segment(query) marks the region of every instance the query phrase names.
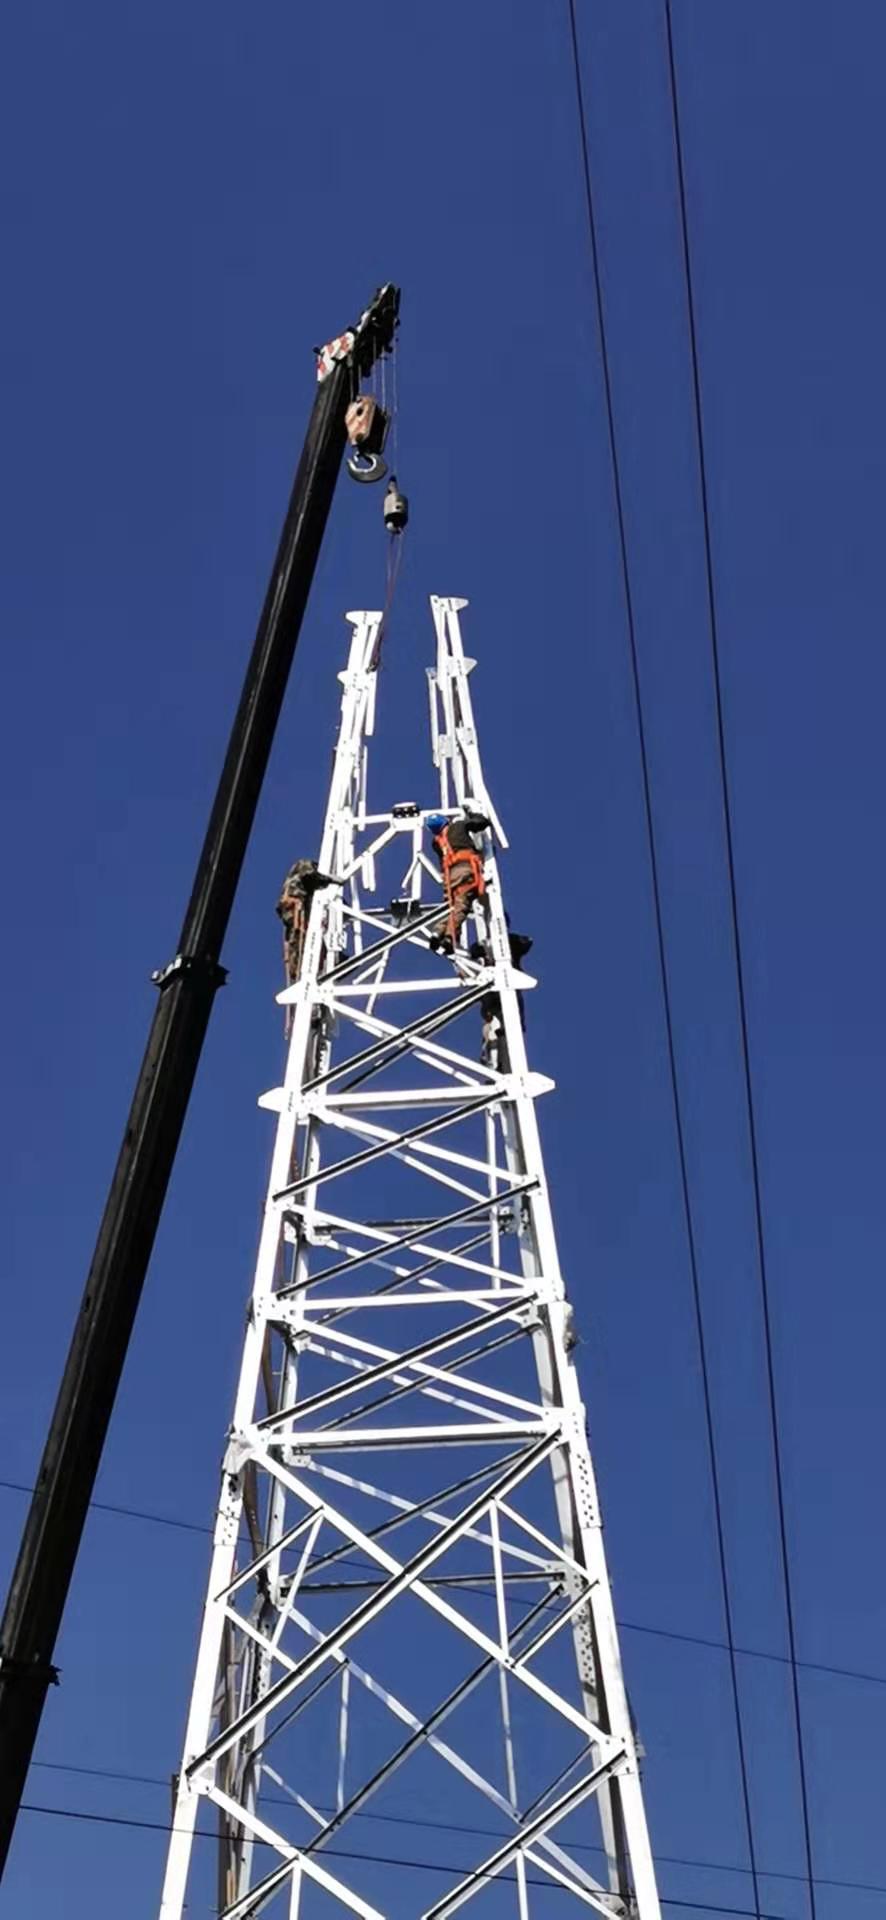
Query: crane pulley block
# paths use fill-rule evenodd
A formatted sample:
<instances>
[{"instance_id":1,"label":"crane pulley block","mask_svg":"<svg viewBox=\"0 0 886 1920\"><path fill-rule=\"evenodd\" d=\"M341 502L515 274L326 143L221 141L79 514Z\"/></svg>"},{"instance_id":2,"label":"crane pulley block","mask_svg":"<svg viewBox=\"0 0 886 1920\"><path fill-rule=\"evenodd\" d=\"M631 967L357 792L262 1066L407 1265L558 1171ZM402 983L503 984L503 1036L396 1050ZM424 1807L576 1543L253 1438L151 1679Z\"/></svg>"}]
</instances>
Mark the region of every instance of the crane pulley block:
<instances>
[{"instance_id":1,"label":"crane pulley block","mask_svg":"<svg viewBox=\"0 0 886 1920\"><path fill-rule=\"evenodd\" d=\"M369 394L361 394L346 408L345 423L350 445L367 453L380 453L383 449L389 422L389 413Z\"/></svg>"},{"instance_id":2,"label":"crane pulley block","mask_svg":"<svg viewBox=\"0 0 886 1920\"><path fill-rule=\"evenodd\" d=\"M360 394L352 401L345 414L345 424L349 443L352 450L347 463L350 474L361 483L378 481L387 473L387 466L381 457L389 426L389 414L371 394Z\"/></svg>"}]
</instances>

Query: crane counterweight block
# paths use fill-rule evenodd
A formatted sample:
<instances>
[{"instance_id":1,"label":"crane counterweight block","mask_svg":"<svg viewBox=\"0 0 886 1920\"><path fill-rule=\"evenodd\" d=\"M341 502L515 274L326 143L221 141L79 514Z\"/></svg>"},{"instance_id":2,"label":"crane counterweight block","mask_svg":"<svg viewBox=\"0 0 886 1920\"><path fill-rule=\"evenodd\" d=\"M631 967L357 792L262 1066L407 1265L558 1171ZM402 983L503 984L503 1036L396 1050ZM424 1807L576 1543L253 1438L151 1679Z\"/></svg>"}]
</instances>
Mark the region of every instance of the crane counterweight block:
<instances>
[{"instance_id":1,"label":"crane counterweight block","mask_svg":"<svg viewBox=\"0 0 886 1920\"><path fill-rule=\"evenodd\" d=\"M386 490L383 506L383 518L386 529L392 534L399 534L403 532L408 522L409 515L408 498L399 491L396 476L392 475Z\"/></svg>"}]
</instances>

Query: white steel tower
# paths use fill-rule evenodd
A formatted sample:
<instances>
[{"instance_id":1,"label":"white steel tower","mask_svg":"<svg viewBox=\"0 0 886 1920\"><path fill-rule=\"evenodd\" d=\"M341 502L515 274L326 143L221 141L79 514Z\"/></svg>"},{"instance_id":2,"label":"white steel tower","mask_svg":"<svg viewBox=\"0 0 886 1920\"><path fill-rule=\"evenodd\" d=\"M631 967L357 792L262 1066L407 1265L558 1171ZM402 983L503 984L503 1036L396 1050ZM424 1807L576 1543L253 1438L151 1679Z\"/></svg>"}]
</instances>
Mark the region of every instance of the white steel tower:
<instances>
[{"instance_id":1,"label":"white steel tower","mask_svg":"<svg viewBox=\"0 0 886 1920\"><path fill-rule=\"evenodd\" d=\"M292 1011L285 1082L260 1101L278 1121L235 1409L223 1469L210 1575L162 1899L161 1920L210 1911L237 1920L260 1913L302 1920L349 1914L442 1920L470 1902L486 1916L562 1917L566 1909L661 1920L604 1554L599 1510L534 1105L553 1083L528 1069L520 995L536 983L513 963L495 850L507 844L482 776L456 599L432 599L437 662L428 675L436 794L372 812L367 794L367 743L374 729L380 614L355 613L319 868L335 882L314 894L300 980L278 997ZM427 813L483 813L486 895L453 959L436 956L427 941L441 920L440 876L428 850ZM218 1822L219 1850L194 1839L201 1808Z\"/></svg>"}]
</instances>

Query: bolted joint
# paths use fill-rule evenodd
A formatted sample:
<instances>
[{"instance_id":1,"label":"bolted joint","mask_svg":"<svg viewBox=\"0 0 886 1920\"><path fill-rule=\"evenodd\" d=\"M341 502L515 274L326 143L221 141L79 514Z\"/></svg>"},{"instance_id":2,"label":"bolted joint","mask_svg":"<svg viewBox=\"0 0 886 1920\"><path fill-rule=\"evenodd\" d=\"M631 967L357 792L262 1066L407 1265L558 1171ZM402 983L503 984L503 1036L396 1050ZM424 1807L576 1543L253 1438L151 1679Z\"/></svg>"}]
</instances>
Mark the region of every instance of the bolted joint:
<instances>
[{"instance_id":1,"label":"bolted joint","mask_svg":"<svg viewBox=\"0 0 886 1920\"><path fill-rule=\"evenodd\" d=\"M176 980L190 976L202 974L208 978L214 990L226 984L228 976L227 970L211 955L191 955L178 953L166 967L152 971L151 980L161 993Z\"/></svg>"},{"instance_id":2,"label":"bolted joint","mask_svg":"<svg viewBox=\"0 0 886 1920\"><path fill-rule=\"evenodd\" d=\"M15 1683L32 1681L44 1690L50 1685L60 1685L60 1670L53 1664L36 1658L29 1660L0 1653L0 1682L7 1678Z\"/></svg>"}]
</instances>

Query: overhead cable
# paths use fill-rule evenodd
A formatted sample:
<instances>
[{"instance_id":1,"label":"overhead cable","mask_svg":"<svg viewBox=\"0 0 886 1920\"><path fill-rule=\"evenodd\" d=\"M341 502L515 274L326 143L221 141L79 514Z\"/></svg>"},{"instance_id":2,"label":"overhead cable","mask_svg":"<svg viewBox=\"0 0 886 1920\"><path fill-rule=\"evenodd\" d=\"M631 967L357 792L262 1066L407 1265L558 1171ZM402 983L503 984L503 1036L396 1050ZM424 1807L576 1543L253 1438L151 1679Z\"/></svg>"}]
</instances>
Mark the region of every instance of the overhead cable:
<instances>
[{"instance_id":1,"label":"overhead cable","mask_svg":"<svg viewBox=\"0 0 886 1920\"><path fill-rule=\"evenodd\" d=\"M774 1362L770 1290L764 1228L756 1114L751 1061L743 949L737 887L732 816L731 782L726 746L717 607L714 572L696 309L688 219L685 172L671 1L665 0L668 67L680 219L692 380L694 426L698 465L717 734L741 1047L752 1178L755 1231L760 1282L768 1399L772 1440L778 1523L804 1841L811 1920L816 1920L815 1882L808 1786L797 1655L793 1590L788 1541L779 1414Z\"/></svg>"},{"instance_id":2,"label":"overhead cable","mask_svg":"<svg viewBox=\"0 0 886 1920\"><path fill-rule=\"evenodd\" d=\"M720 1585L727 1644L745 1831L756 1915L761 1914L745 1736L741 1704L725 1542L724 1521L695 1232L690 1193L681 1097L677 1067L670 983L664 927L654 815L620 465L616 432L611 372L575 6L575 0L568 0L573 62L581 142L581 155L609 446L636 719L660 981L682 1203L700 1367Z\"/></svg>"},{"instance_id":3,"label":"overhead cable","mask_svg":"<svg viewBox=\"0 0 886 1920\"><path fill-rule=\"evenodd\" d=\"M355 1811L353 1817L377 1823L457 1834L464 1837L504 1838L503 1830L468 1824L363 1808ZM84 1764L35 1760L32 1764L37 1769L97 1779L105 1779L169 1790L169 1777L139 1774L117 1768L88 1766ZM656 1851L658 1864L750 1878L750 1868L730 1862L666 1854ZM840 1890L886 1893L886 1884L819 1876L817 1886ZM806 1874L767 1867L761 1870L761 1877L806 1885ZM569 1842L571 1853L606 1856L606 1849L601 1844L573 1841ZM262 1793L262 1806L284 1806L291 1809L291 1799L271 1793ZM336 1809L318 1804L316 1811L332 1814Z\"/></svg>"},{"instance_id":4,"label":"overhead cable","mask_svg":"<svg viewBox=\"0 0 886 1920\"><path fill-rule=\"evenodd\" d=\"M502 1880L511 1876L481 1868L459 1867L451 1861L436 1862L370 1854L334 1847L322 1849L322 1859L359 1860L362 1864L436 1873L471 1872L475 1877ZM169 1834L178 1831L191 1833L192 1829L177 1829L168 1822L63 1808L42 1804L22 1802L20 1812L124 1828ZM662 1906L705 1914L740 1916L742 1920L787 1920L787 1916L766 1912L759 1914L747 1908L721 1905L711 1901L666 1898L659 1901ZM573 1893L574 1889L552 1879L526 1875L526 1884L554 1892ZM219 1842L216 1829L196 1828L193 1836Z\"/></svg>"}]
</instances>

